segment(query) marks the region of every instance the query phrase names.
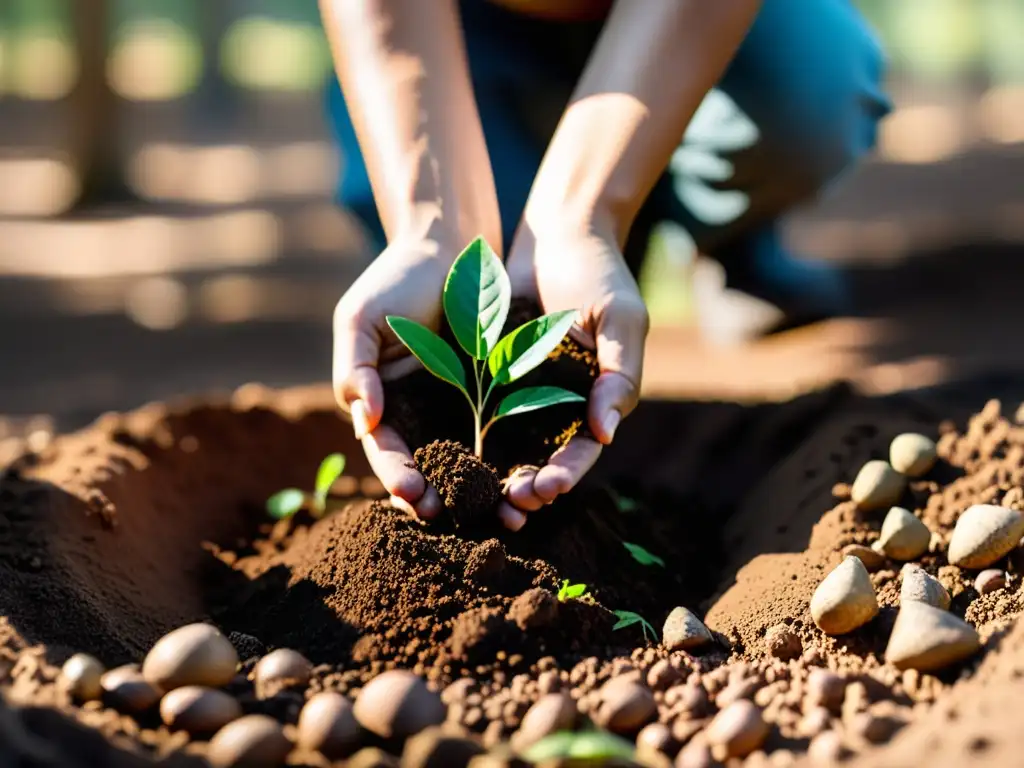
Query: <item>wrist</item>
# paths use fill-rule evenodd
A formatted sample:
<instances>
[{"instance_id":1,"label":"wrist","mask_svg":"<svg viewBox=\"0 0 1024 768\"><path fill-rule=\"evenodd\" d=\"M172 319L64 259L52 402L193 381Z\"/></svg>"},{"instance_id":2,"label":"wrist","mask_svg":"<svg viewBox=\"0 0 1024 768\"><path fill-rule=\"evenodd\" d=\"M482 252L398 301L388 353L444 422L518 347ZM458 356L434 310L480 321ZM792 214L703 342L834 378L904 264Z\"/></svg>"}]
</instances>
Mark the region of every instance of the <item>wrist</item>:
<instances>
[{"instance_id":1,"label":"wrist","mask_svg":"<svg viewBox=\"0 0 1024 768\"><path fill-rule=\"evenodd\" d=\"M501 235L500 224L479 222L474 216L445 216L442 204L433 201L412 203L404 207L390 241L414 242L429 245L430 249L439 259L452 262L471 241L482 235L497 253L501 253Z\"/></svg>"},{"instance_id":2,"label":"wrist","mask_svg":"<svg viewBox=\"0 0 1024 768\"><path fill-rule=\"evenodd\" d=\"M529 201L524 212L524 221L536 240L559 240L586 237L597 237L622 247L633 219L619 207L604 199L589 199L572 195L539 195Z\"/></svg>"}]
</instances>

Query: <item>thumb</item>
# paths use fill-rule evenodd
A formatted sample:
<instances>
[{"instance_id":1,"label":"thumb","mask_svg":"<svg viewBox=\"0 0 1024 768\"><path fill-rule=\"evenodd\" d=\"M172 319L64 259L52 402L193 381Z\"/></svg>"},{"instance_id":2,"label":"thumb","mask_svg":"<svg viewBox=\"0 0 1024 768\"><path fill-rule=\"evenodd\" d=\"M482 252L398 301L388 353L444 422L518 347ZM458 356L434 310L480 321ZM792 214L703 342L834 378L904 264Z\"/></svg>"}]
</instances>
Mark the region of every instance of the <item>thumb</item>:
<instances>
[{"instance_id":1,"label":"thumb","mask_svg":"<svg viewBox=\"0 0 1024 768\"><path fill-rule=\"evenodd\" d=\"M649 329L649 316L642 301L638 296L634 299L612 302L601 315L596 334L596 354L600 373L591 390L588 408L588 418L591 430L601 443L610 445L620 421L636 407L639 397L646 337Z\"/></svg>"},{"instance_id":2,"label":"thumb","mask_svg":"<svg viewBox=\"0 0 1024 768\"><path fill-rule=\"evenodd\" d=\"M339 406L350 413L355 435L360 440L377 427L383 414L384 402L383 388L377 368L380 351L380 337L376 331L367 329L342 316L336 316L334 327L333 378L334 393Z\"/></svg>"}]
</instances>

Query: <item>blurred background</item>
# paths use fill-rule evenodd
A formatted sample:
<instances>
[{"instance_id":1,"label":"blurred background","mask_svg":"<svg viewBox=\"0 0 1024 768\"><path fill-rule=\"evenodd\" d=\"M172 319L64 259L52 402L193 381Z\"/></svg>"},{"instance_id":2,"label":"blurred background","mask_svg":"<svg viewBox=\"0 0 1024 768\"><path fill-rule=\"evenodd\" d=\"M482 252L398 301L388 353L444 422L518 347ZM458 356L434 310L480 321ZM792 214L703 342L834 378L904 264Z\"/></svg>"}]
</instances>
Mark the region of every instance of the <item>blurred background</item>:
<instances>
[{"instance_id":1,"label":"blurred background","mask_svg":"<svg viewBox=\"0 0 1024 768\"><path fill-rule=\"evenodd\" d=\"M0 414L0 437L79 426L101 412L185 393L230 388L251 380L279 386L328 379L330 363L330 316L334 303L370 258L354 220L332 203L333 186L344 161L327 140L322 92L332 66L313 0L0 0ZM1024 3L1019 0L859 0L858 4L883 37L891 59L890 90L898 107L883 125L878 153L824 200L793 215L787 235L800 251L845 262L859 271L872 298L860 317L832 321L751 345L707 345L695 337L696 289L715 292L716 274L694 270L691 254L677 232L663 231L653 240L642 281L654 318L646 384L650 393L702 397L779 398L837 378L850 378L879 393L920 386L983 369L1017 367L1016 319L1022 317L1024 234ZM720 341L729 341L728 321L721 321ZM718 291L723 307L736 298Z\"/></svg>"}]
</instances>

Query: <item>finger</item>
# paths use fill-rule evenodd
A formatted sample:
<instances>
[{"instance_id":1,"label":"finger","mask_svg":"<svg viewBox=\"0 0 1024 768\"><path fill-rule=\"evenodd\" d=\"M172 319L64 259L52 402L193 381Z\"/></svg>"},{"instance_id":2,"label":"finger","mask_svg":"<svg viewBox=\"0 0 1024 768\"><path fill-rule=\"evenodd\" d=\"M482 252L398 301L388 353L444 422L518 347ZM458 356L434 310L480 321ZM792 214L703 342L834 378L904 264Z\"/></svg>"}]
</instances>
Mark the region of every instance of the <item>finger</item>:
<instances>
[{"instance_id":1,"label":"finger","mask_svg":"<svg viewBox=\"0 0 1024 768\"><path fill-rule=\"evenodd\" d=\"M516 471L509 479L506 486L506 496L509 503L519 511L532 512L541 509L546 502L534 493L534 482L538 472L537 468L523 468Z\"/></svg>"},{"instance_id":2,"label":"finger","mask_svg":"<svg viewBox=\"0 0 1024 768\"><path fill-rule=\"evenodd\" d=\"M525 515L507 502L502 501L499 506L498 515L504 526L508 529L514 532L520 530L526 523L527 519Z\"/></svg>"},{"instance_id":3,"label":"finger","mask_svg":"<svg viewBox=\"0 0 1024 768\"><path fill-rule=\"evenodd\" d=\"M592 387L588 401L588 421L592 432L599 442L605 445L610 444L623 417L632 411L638 399L638 387L634 382L618 372L611 371L601 373Z\"/></svg>"},{"instance_id":4,"label":"finger","mask_svg":"<svg viewBox=\"0 0 1024 768\"><path fill-rule=\"evenodd\" d=\"M389 494L399 497L415 507L425 494L427 487L426 479L416 470L411 453L404 441L394 429L386 426L379 426L362 439L363 448L372 470Z\"/></svg>"},{"instance_id":5,"label":"finger","mask_svg":"<svg viewBox=\"0 0 1024 768\"><path fill-rule=\"evenodd\" d=\"M380 339L378 334L361 326L358 321L346 312L340 303L335 315L334 336L333 377L335 397L340 407L350 413L356 437L362 439L377 427L383 414L384 403L383 388L377 367L380 350Z\"/></svg>"},{"instance_id":6,"label":"finger","mask_svg":"<svg viewBox=\"0 0 1024 768\"><path fill-rule=\"evenodd\" d=\"M534 493L548 504L559 496L571 490L591 468L600 456L602 445L592 439L580 437L574 437L564 446L554 453L546 465L539 470L534 480L533 487Z\"/></svg>"},{"instance_id":7,"label":"finger","mask_svg":"<svg viewBox=\"0 0 1024 768\"><path fill-rule=\"evenodd\" d=\"M589 422L592 431L602 444L610 443L621 420L634 409L639 398L646 338L649 328L649 316L641 298L637 297L630 300L619 300L601 313L596 335L596 355L601 374L593 387L588 407Z\"/></svg>"},{"instance_id":8,"label":"finger","mask_svg":"<svg viewBox=\"0 0 1024 768\"><path fill-rule=\"evenodd\" d=\"M537 293L536 271L534 267L534 256L536 245L536 240L532 230L526 222L522 221L518 227L515 234L505 262L506 271L509 277L512 296L536 299Z\"/></svg>"},{"instance_id":9,"label":"finger","mask_svg":"<svg viewBox=\"0 0 1024 768\"><path fill-rule=\"evenodd\" d=\"M396 495L390 496L389 503L394 507L414 517L424 520L434 519L440 511L442 505L440 498L436 491L429 484L424 493L415 505Z\"/></svg>"}]
</instances>

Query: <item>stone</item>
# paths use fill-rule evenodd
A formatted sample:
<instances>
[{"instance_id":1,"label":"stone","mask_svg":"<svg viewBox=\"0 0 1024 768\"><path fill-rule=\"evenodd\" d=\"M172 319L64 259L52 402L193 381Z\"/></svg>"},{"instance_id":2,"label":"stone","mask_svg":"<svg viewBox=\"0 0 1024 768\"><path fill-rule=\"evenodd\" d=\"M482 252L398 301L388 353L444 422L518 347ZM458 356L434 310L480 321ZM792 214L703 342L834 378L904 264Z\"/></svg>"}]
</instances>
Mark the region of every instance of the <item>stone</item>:
<instances>
[{"instance_id":1,"label":"stone","mask_svg":"<svg viewBox=\"0 0 1024 768\"><path fill-rule=\"evenodd\" d=\"M816 625L828 635L841 635L852 631L865 624L877 615L879 609L874 589L869 574L860 559L849 555L819 584L810 602L810 612Z\"/></svg>"},{"instance_id":2,"label":"stone","mask_svg":"<svg viewBox=\"0 0 1024 768\"><path fill-rule=\"evenodd\" d=\"M827 730L831 724L832 720L832 715L830 711L822 706L812 706L798 723L797 728L800 734L805 737L811 738Z\"/></svg>"},{"instance_id":3,"label":"stone","mask_svg":"<svg viewBox=\"0 0 1024 768\"><path fill-rule=\"evenodd\" d=\"M780 623L768 629L765 636L765 644L770 655L781 660L786 661L800 656L803 650L802 642L798 634L788 624Z\"/></svg>"},{"instance_id":4,"label":"stone","mask_svg":"<svg viewBox=\"0 0 1024 768\"><path fill-rule=\"evenodd\" d=\"M161 694L157 688L144 678L137 665L129 664L108 671L101 677L101 685L103 689L103 698L106 703L119 711L130 714L139 714L152 708L160 700Z\"/></svg>"},{"instance_id":5,"label":"stone","mask_svg":"<svg viewBox=\"0 0 1024 768\"><path fill-rule=\"evenodd\" d=\"M217 688L227 684L234 677L238 664L238 654L231 642L214 626L202 622L181 627L163 636L153 647L147 655L142 666L143 677L155 686L165 692L188 685L197 685Z\"/></svg>"},{"instance_id":6,"label":"stone","mask_svg":"<svg viewBox=\"0 0 1024 768\"><path fill-rule=\"evenodd\" d=\"M362 688L355 702L354 715L359 724L375 735L387 739L404 739L432 725L438 725L445 720L446 709L439 696L428 688L421 678L406 670L389 670L375 677Z\"/></svg>"},{"instance_id":7,"label":"stone","mask_svg":"<svg viewBox=\"0 0 1024 768\"><path fill-rule=\"evenodd\" d=\"M241 706L236 699L223 691L199 686L184 686L171 691L163 697L160 703L160 713L162 721L172 730L183 730L193 734L212 734L242 715Z\"/></svg>"},{"instance_id":8,"label":"stone","mask_svg":"<svg viewBox=\"0 0 1024 768\"><path fill-rule=\"evenodd\" d=\"M400 764L399 759L376 747L367 747L360 750L350 757L344 764L346 768L399 768Z\"/></svg>"},{"instance_id":9,"label":"stone","mask_svg":"<svg viewBox=\"0 0 1024 768\"><path fill-rule=\"evenodd\" d=\"M884 554L875 550L870 547L859 544L850 544L843 548L841 553L844 557L853 556L861 560L865 567L870 572L874 572L881 569L885 565L886 561Z\"/></svg>"},{"instance_id":10,"label":"stone","mask_svg":"<svg viewBox=\"0 0 1024 768\"><path fill-rule=\"evenodd\" d=\"M1005 571L998 569L987 569L980 572L976 578L974 585L979 594L984 595L1006 587L1007 578Z\"/></svg>"},{"instance_id":11,"label":"stone","mask_svg":"<svg viewBox=\"0 0 1024 768\"><path fill-rule=\"evenodd\" d=\"M485 752L483 746L472 740L447 733L439 727L433 726L425 729L407 740L402 751L401 765L405 768L466 768L473 758Z\"/></svg>"},{"instance_id":12,"label":"stone","mask_svg":"<svg viewBox=\"0 0 1024 768\"><path fill-rule=\"evenodd\" d=\"M208 745L207 758L211 764L220 768L275 768L283 763L291 750L292 745L285 735L282 726L272 717L261 714L250 714L235 720L225 726L216 733Z\"/></svg>"},{"instance_id":13,"label":"stone","mask_svg":"<svg viewBox=\"0 0 1024 768\"><path fill-rule=\"evenodd\" d=\"M636 746L639 751L650 751L670 755L674 753L675 742L670 728L666 723L654 722L643 727L636 737Z\"/></svg>"},{"instance_id":14,"label":"stone","mask_svg":"<svg viewBox=\"0 0 1024 768\"><path fill-rule=\"evenodd\" d=\"M304 686L308 683L312 673L312 664L299 652L284 647L273 651L259 660L253 671L253 678L257 691L262 699L274 695L284 688L295 686Z\"/></svg>"},{"instance_id":15,"label":"stone","mask_svg":"<svg viewBox=\"0 0 1024 768\"><path fill-rule=\"evenodd\" d=\"M910 602L902 605L894 625L885 653L885 660L900 670L913 669L924 672L936 671L965 659L974 654L980 647L980 639L976 630L964 621L948 612L920 602Z\"/></svg>"},{"instance_id":16,"label":"stone","mask_svg":"<svg viewBox=\"0 0 1024 768\"><path fill-rule=\"evenodd\" d=\"M518 751L522 751L546 736L559 731L573 729L577 718L577 709L575 701L566 693L551 693L543 696L534 703L524 715L517 731L512 738L512 745Z\"/></svg>"},{"instance_id":17,"label":"stone","mask_svg":"<svg viewBox=\"0 0 1024 768\"><path fill-rule=\"evenodd\" d=\"M1024 534L1024 516L1019 511L999 506L985 504L972 506L960 515L950 540L947 555L950 564L970 569L985 569L1014 549Z\"/></svg>"},{"instance_id":18,"label":"stone","mask_svg":"<svg viewBox=\"0 0 1024 768\"><path fill-rule=\"evenodd\" d=\"M673 609L665 620L663 627L662 642L669 651L685 650L690 651L709 644L714 641L712 634L700 619L687 608L680 606Z\"/></svg>"},{"instance_id":19,"label":"stone","mask_svg":"<svg viewBox=\"0 0 1024 768\"><path fill-rule=\"evenodd\" d=\"M344 696L334 691L324 691L311 696L300 712L297 727L297 743L304 750L319 752L329 759L338 759L349 754L359 745L360 729L354 715L352 703Z\"/></svg>"},{"instance_id":20,"label":"stone","mask_svg":"<svg viewBox=\"0 0 1024 768\"><path fill-rule=\"evenodd\" d=\"M634 735L645 725L657 716L657 705L651 692L646 686L632 680L621 678L613 678L603 685L599 694L600 703L594 717L598 724L614 733L622 735Z\"/></svg>"},{"instance_id":21,"label":"stone","mask_svg":"<svg viewBox=\"0 0 1024 768\"><path fill-rule=\"evenodd\" d=\"M759 708L747 699L741 699L730 704L713 718L706 731L706 737L716 759L736 758L745 757L762 746L770 730L770 726L765 722Z\"/></svg>"},{"instance_id":22,"label":"stone","mask_svg":"<svg viewBox=\"0 0 1024 768\"><path fill-rule=\"evenodd\" d=\"M667 659L662 659L654 663L647 674L646 679L648 685L652 690L659 691L667 690L683 680L683 673Z\"/></svg>"},{"instance_id":23,"label":"stone","mask_svg":"<svg viewBox=\"0 0 1024 768\"><path fill-rule=\"evenodd\" d=\"M849 753L843 743L841 735L836 730L829 730L815 736L809 744L807 754L811 762L817 765L832 766L846 758Z\"/></svg>"},{"instance_id":24,"label":"stone","mask_svg":"<svg viewBox=\"0 0 1024 768\"><path fill-rule=\"evenodd\" d=\"M891 467L889 463L881 460L873 460L867 462L858 473L851 488L851 497L859 509L870 511L892 506L898 502L905 488L905 478Z\"/></svg>"},{"instance_id":25,"label":"stone","mask_svg":"<svg viewBox=\"0 0 1024 768\"><path fill-rule=\"evenodd\" d=\"M930 437L914 433L903 433L894 438L890 445L890 464L894 470L910 478L917 478L922 476L932 469L937 459L937 445Z\"/></svg>"},{"instance_id":26,"label":"stone","mask_svg":"<svg viewBox=\"0 0 1024 768\"><path fill-rule=\"evenodd\" d=\"M891 739L905 723L895 718L882 715L876 715L869 712L861 712L853 717L849 725L849 731L856 736L868 742L875 744L880 744Z\"/></svg>"},{"instance_id":27,"label":"stone","mask_svg":"<svg viewBox=\"0 0 1024 768\"><path fill-rule=\"evenodd\" d=\"M806 690L808 703L812 706L820 706L832 712L838 712L843 703L847 684L845 679L839 675L826 669L814 668L808 675Z\"/></svg>"},{"instance_id":28,"label":"stone","mask_svg":"<svg viewBox=\"0 0 1024 768\"><path fill-rule=\"evenodd\" d=\"M910 511L901 507L895 506L890 509L883 522L880 533L879 545L885 555L893 559L903 561L912 560L927 552L932 534L925 524Z\"/></svg>"},{"instance_id":29,"label":"stone","mask_svg":"<svg viewBox=\"0 0 1024 768\"><path fill-rule=\"evenodd\" d=\"M82 702L99 699L103 692L101 679L105 671L104 666L94 657L84 653L77 653L69 658L62 666L59 678L59 686L77 701Z\"/></svg>"},{"instance_id":30,"label":"stone","mask_svg":"<svg viewBox=\"0 0 1024 768\"><path fill-rule=\"evenodd\" d=\"M940 581L916 564L909 564L902 569L902 581L900 595L900 601L901 605L914 601L926 603L942 610L948 610L950 605L950 595Z\"/></svg>"}]
</instances>

